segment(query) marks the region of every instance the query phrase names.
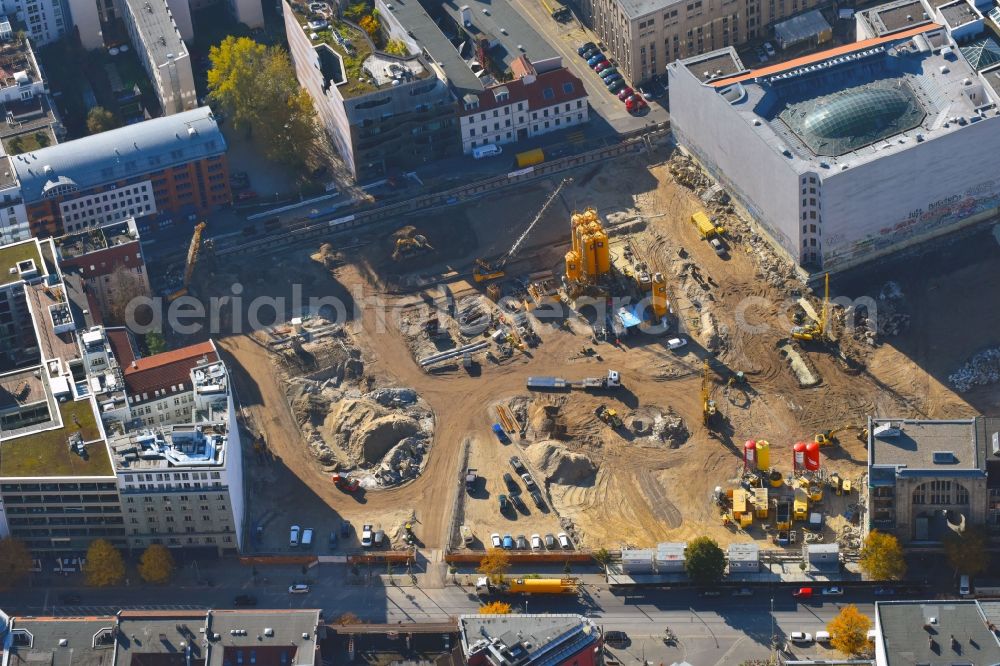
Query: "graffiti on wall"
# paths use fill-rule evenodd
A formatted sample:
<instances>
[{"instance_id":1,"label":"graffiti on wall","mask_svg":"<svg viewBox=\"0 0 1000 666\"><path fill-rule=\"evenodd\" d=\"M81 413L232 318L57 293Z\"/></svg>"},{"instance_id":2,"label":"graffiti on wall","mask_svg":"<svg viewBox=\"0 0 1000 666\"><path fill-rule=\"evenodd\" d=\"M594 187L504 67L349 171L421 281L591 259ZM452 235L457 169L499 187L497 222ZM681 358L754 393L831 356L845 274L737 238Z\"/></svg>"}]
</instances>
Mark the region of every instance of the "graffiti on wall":
<instances>
[{"instance_id":1,"label":"graffiti on wall","mask_svg":"<svg viewBox=\"0 0 1000 666\"><path fill-rule=\"evenodd\" d=\"M1000 207L1000 179L990 179L972 186L960 193L932 202L925 207L914 209L904 218L842 248L837 248L828 253L824 253L824 266L830 268L854 258L885 249L915 237L929 234L968 219L990 213Z\"/></svg>"}]
</instances>

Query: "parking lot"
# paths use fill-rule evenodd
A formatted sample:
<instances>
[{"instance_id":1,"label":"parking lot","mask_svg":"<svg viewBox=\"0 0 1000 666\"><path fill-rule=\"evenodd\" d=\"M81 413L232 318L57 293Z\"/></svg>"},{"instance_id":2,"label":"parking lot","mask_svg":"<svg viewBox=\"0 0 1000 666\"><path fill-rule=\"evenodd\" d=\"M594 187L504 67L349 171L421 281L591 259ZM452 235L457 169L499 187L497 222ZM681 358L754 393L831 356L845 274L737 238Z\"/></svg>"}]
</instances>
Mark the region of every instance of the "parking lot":
<instances>
[{"instance_id":1,"label":"parking lot","mask_svg":"<svg viewBox=\"0 0 1000 666\"><path fill-rule=\"evenodd\" d=\"M598 37L579 21L575 16L564 22L559 22L551 18L543 3L533 0L510 0L512 4L529 23L562 57L564 64L582 80L588 93L592 114L596 113L618 132L627 132L666 121L668 117L664 104L667 98L663 96L650 102L649 110L639 115L631 115L617 96L609 93L600 78L577 53L577 47L586 42L599 43ZM628 85L635 87L635 82L627 81Z\"/></svg>"}]
</instances>

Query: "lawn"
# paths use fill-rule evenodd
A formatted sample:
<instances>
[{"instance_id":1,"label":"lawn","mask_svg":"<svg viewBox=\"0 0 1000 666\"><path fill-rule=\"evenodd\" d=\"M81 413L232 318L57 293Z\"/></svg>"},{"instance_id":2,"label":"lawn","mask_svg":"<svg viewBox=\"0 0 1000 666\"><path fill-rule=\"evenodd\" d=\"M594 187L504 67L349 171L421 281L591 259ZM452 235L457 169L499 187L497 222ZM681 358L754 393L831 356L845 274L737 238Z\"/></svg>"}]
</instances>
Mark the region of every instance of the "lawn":
<instances>
[{"instance_id":1,"label":"lawn","mask_svg":"<svg viewBox=\"0 0 1000 666\"><path fill-rule=\"evenodd\" d=\"M3 146L8 155L13 155L20 154L40 149L54 144L55 142L50 130L46 129L35 132L30 132L3 139Z\"/></svg>"},{"instance_id":2,"label":"lawn","mask_svg":"<svg viewBox=\"0 0 1000 666\"><path fill-rule=\"evenodd\" d=\"M41 432L0 443L0 476L7 477L97 476L111 476L113 472L106 445L102 440L86 446L87 460L69 449L68 438L78 430L85 441L99 440L100 434L89 400L63 402L59 406L64 427Z\"/></svg>"},{"instance_id":3,"label":"lawn","mask_svg":"<svg viewBox=\"0 0 1000 666\"><path fill-rule=\"evenodd\" d=\"M29 259L34 260L36 266L40 271L42 268L42 260L35 241L32 240L6 246L0 249L0 271L2 271L2 276L0 276L0 284L7 284L16 280L20 279L15 272L12 276L8 269L15 268L19 262Z\"/></svg>"}]
</instances>

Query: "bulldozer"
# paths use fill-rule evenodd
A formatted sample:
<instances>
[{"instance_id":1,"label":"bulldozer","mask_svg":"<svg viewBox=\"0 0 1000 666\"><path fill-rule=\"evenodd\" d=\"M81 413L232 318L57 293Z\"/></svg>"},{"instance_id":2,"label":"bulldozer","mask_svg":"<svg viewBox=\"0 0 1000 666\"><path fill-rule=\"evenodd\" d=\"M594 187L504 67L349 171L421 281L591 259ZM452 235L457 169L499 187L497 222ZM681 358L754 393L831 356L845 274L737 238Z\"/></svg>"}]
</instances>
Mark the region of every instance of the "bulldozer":
<instances>
[{"instance_id":1,"label":"bulldozer","mask_svg":"<svg viewBox=\"0 0 1000 666\"><path fill-rule=\"evenodd\" d=\"M857 437L859 441L867 442L868 438L868 428L863 426L849 425L817 433L813 440L822 446L832 445L839 442L838 435L839 433L852 430L857 431Z\"/></svg>"},{"instance_id":2,"label":"bulldozer","mask_svg":"<svg viewBox=\"0 0 1000 666\"><path fill-rule=\"evenodd\" d=\"M829 274L825 274L825 284L824 297L820 314L818 320L810 324L804 325L796 326L791 329L791 338L804 341L820 341L825 339L829 308Z\"/></svg>"},{"instance_id":3,"label":"bulldozer","mask_svg":"<svg viewBox=\"0 0 1000 666\"><path fill-rule=\"evenodd\" d=\"M623 422L617 411L602 404L597 409L595 412L598 418L613 428L619 428L623 426Z\"/></svg>"},{"instance_id":4,"label":"bulldozer","mask_svg":"<svg viewBox=\"0 0 1000 666\"><path fill-rule=\"evenodd\" d=\"M409 258L421 253L431 251L435 248L427 241L426 237L420 234L415 234L410 237L397 237L395 241L395 248L391 258L395 261L399 261L403 259Z\"/></svg>"}]
</instances>

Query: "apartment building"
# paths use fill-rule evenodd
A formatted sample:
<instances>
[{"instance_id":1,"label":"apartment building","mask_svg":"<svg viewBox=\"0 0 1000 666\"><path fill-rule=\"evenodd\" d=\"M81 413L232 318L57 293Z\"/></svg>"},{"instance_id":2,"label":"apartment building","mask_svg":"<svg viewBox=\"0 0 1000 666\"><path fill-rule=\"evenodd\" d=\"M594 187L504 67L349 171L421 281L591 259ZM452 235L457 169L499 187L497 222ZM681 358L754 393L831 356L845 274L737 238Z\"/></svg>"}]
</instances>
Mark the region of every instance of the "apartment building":
<instances>
[{"instance_id":1,"label":"apartment building","mask_svg":"<svg viewBox=\"0 0 1000 666\"><path fill-rule=\"evenodd\" d=\"M80 282L80 287L87 300L87 309L92 313L96 313L96 321L121 323L127 301L140 296L151 297L151 290L143 252L135 219L130 217L121 222L62 237L55 240L59 263L67 282L77 278Z\"/></svg>"},{"instance_id":2,"label":"apartment building","mask_svg":"<svg viewBox=\"0 0 1000 666\"><path fill-rule=\"evenodd\" d=\"M0 536L13 536L23 540L33 553L81 553L93 538L105 538L122 547L125 535L115 478L103 427L86 380L86 373L75 338L76 325L66 297L52 241L33 239L0 248L0 272L6 281L1 287L0 311L5 322L2 334L3 372L0 376Z\"/></svg>"},{"instance_id":3,"label":"apartment building","mask_svg":"<svg viewBox=\"0 0 1000 666\"><path fill-rule=\"evenodd\" d=\"M49 97L47 83L37 61L30 42L20 24L12 25L10 17L0 15L0 115L4 122L0 122L0 137L6 154L22 153L41 143L55 144L65 135L65 130ZM4 169L9 171L9 165L4 164Z\"/></svg>"},{"instance_id":4,"label":"apartment building","mask_svg":"<svg viewBox=\"0 0 1000 666\"><path fill-rule=\"evenodd\" d=\"M28 217L21 193L20 184L10 158L6 156L0 156L0 246L19 242L31 238Z\"/></svg>"},{"instance_id":5,"label":"apartment building","mask_svg":"<svg viewBox=\"0 0 1000 666\"><path fill-rule=\"evenodd\" d=\"M34 236L61 236L123 220L150 216L157 220L192 220L231 202L225 140L210 109L201 108L116 129L11 157L10 161L29 220L29 229Z\"/></svg>"},{"instance_id":6,"label":"apartment building","mask_svg":"<svg viewBox=\"0 0 1000 666\"><path fill-rule=\"evenodd\" d=\"M493 85L478 94L469 93L464 97L459 114L459 127L462 138L463 153L469 154L478 146L489 144L507 144L585 123L589 120L589 105L583 83L568 69L561 67L539 72L526 56L520 56L511 66L516 78L510 82Z\"/></svg>"},{"instance_id":7,"label":"apartment building","mask_svg":"<svg viewBox=\"0 0 1000 666\"><path fill-rule=\"evenodd\" d=\"M667 63L767 36L767 28L774 23L826 3L820 0L592 0L592 27L604 44L605 52L618 61L619 67L630 81L639 82L664 73Z\"/></svg>"},{"instance_id":8,"label":"apartment building","mask_svg":"<svg viewBox=\"0 0 1000 666\"><path fill-rule=\"evenodd\" d=\"M165 116L197 108L198 104L190 55L181 33L166 0L124 0L120 3L122 19L131 38L131 42L153 85ZM190 24L190 13L186 22ZM187 6L180 3L186 11Z\"/></svg>"},{"instance_id":9,"label":"apartment building","mask_svg":"<svg viewBox=\"0 0 1000 666\"><path fill-rule=\"evenodd\" d=\"M68 35L72 31L73 25L72 19L67 2L63 0L0 0L0 13L14 19L24 25L27 36L36 46L42 46L56 41Z\"/></svg>"}]
</instances>

